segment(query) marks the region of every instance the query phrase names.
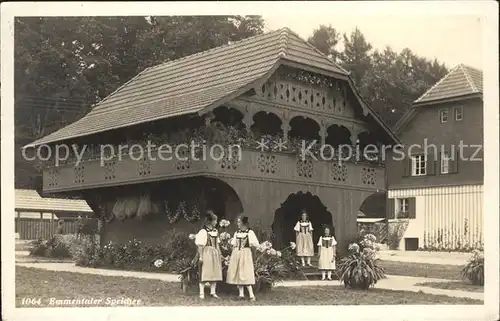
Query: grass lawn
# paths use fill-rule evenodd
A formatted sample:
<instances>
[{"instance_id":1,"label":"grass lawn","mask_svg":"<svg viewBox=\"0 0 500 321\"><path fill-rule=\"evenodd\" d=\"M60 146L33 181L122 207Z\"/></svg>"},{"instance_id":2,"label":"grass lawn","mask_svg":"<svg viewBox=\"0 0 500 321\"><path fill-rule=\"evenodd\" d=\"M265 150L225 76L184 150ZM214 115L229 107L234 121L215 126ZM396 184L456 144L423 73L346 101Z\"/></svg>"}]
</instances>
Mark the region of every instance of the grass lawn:
<instances>
[{"instance_id":1,"label":"grass lawn","mask_svg":"<svg viewBox=\"0 0 500 321\"><path fill-rule=\"evenodd\" d=\"M16 271L16 307L29 307L22 304L23 298L41 298L41 306L62 306L49 304L50 297L58 300L77 299L103 299L101 304L72 304L63 306L107 306L106 299L110 298L114 300L124 299L141 300L140 305L149 306L219 305L356 305L370 304L374 305L387 304L483 304L482 301L438 295L400 291L383 290L374 288L367 291L346 290L341 286L316 286L296 288L277 287L271 292L257 294L257 301L253 302L236 300L236 288L234 294L222 296L221 300L207 299L201 302L195 293L182 293L179 283L170 283L154 280L120 277L102 276L65 272L57 272L17 266Z\"/></svg>"},{"instance_id":2,"label":"grass lawn","mask_svg":"<svg viewBox=\"0 0 500 321\"><path fill-rule=\"evenodd\" d=\"M475 285L468 283L464 281L452 281L448 282L426 282L415 284L419 286L424 286L434 288L450 290L456 290L474 292L484 292L484 288L483 286Z\"/></svg>"},{"instance_id":3,"label":"grass lawn","mask_svg":"<svg viewBox=\"0 0 500 321\"><path fill-rule=\"evenodd\" d=\"M455 265L444 265L420 263L406 262L385 261L381 261L381 265L385 270L387 275L398 275L420 277L435 278L451 280L462 280L461 272L463 267Z\"/></svg>"}]
</instances>

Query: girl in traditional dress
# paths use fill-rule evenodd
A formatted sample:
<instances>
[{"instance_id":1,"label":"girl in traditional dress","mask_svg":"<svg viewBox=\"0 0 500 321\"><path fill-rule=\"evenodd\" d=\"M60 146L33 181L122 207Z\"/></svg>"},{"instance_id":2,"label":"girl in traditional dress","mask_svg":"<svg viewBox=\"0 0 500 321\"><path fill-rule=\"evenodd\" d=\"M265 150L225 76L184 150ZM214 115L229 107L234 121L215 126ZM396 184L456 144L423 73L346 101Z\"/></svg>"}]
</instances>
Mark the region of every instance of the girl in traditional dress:
<instances>
[{"instance_id":1,"label":"girl in traditional dress","mask_svg":"<svg viewBox=\"0 0 500 321\"><path fill-rule=\"evenodd\" d=\"M227 274L227 283L237 285L239 292L239 298L244 299L244 287L246 287L251 301L255 301L252 285L255 285L254 263L253 261L251 247L257 248L260 245L255 234L249 227L248 217L242 216L236 221L239 229L234 235L231 244L233 248L230 259Z\"/></svg>"},{"instance_id":2,"label":"girl in traditional dress","mask_svg":"<svg viewBox=\"0 0 500 321\"><path fill-rule=\"evenodd\" d=\"M302 266L305 266L307 258L307 265L312 266L311 262L311 258L314 254L314 249L312 235L313 228L311 223L305 210L303 210L301 214L301 220L297 222L294 228L296 232L296 253L301 259Z\"/></svg>"},{"instance_id":3,"label":"girl in traditional dress","mask_svg":"<svg viewBox=\"0 0 500 321\"><path fill-rule=\"evenodd\" d=\"M332 271L335 270L336 246L337 243L334 237L330 235L330 229L327 227L325 227L324 232L324 236L320 236L318 244L319 250L319 257L318 268L322 273L322 280L325 280L326 273L328 280L332 280Z\"/></svg>"},{"instance_id":4,"label":"girl in traditional dress","mask_svg":"<svg viewBox=\"0 0 500 321\"><path fill-rule=\"evenodd\" d=\"M210 295L214 298L219 298L216 293L216 289L217 281L222 281L222 272L221 255L219 245L219 241L218 232L216 228L217 220L217 216L212 211L208 211L204 227L196 234L195 243L198 247L199 260L201 267L201 271L199 287L199 294L201 299L204 299L205 291L205 285L208 281L210 285Z\"/></svg>"}]
</instances>

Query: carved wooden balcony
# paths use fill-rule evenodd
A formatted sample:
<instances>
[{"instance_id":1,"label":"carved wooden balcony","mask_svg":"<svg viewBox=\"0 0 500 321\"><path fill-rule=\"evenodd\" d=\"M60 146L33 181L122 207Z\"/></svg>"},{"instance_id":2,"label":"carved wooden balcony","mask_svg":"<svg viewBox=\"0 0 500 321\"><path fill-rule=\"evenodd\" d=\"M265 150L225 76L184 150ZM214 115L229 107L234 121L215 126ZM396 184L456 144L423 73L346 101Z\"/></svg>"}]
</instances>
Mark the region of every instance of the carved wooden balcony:
<instances>
[{"instance_id":1,"label":"carved wooden balcony","mask_svg":"<svg viewBox=\"0 0 500 321\"><path fill-rule=\"evenodd\" d=\"M287 153L265 152L249 149L242 149L240 160L235 149L232 158L227 151L222 159L216 159L207 156L205 160L197 160L187 157L182 159L162 160L158 157L157 151L151 151L152 158L146 157L136 160L125 154L121 160L117 159L104 161L98 159L83 161L79 164L67 164L45 168L43 172L43 190L47 192L68 191L92 188L114 186L196 176L229 177L247 179L269 180L320 186L337 186L348 189L381 190L385 188L384 178L385 170L383 166L363 163L328 161L309 159L303 160L299 155ZM187 150L181 157L190 155Z\"/></svg>"}]
</instances>

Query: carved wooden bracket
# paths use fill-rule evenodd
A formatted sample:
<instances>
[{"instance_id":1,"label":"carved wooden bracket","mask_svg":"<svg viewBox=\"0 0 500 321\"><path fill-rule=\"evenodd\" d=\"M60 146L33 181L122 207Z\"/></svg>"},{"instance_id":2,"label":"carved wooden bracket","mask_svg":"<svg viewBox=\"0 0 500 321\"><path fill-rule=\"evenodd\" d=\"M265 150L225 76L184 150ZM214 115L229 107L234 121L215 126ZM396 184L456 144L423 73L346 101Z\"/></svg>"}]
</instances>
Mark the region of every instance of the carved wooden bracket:
<instances>
[{"instance_id":1,"label":"carved wooden bracket","mask_svg":"<svg viewBox=\"0 0 500 321\"><path fill-rule=\"evenodd\" d=\"M323 118L320 123L319 135L320 135L321 140L321 144L325 146L327 134L327 123Z\"/></svg>"},{"instance_id":2,"label":"carved wooden bracket","mask_svg":"<svg viewBox=\"0 0 500 321\"><path fill-rule=\"evenodd\" d=\"M244 114L243 120L242 120L245 125L247 131L250 131L251 126L255 123L254 119L253 118L255 114L255 108L253 104L254 103L249 103L245 106L244 110L243 114Z\"/></svg>"}]
</instances>

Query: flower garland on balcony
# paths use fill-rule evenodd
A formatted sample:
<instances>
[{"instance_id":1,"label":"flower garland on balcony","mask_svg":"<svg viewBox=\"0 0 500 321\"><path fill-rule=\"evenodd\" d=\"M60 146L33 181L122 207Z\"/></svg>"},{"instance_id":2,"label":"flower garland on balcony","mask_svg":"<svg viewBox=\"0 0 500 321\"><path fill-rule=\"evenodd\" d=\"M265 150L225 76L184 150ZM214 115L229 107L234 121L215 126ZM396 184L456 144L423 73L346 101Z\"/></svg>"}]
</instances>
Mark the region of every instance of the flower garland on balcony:
<instances>
[{"instance_id":1,"label":"flower garland on balcony","mask_svg":"<svg viewBox=\"0 0 500 321\"><path fill-rule=\"evenodd\" d=\"M189 215L189 211L185 211L184 216L184 217L188 222L192 222L196 221L200 219L200 212L196 204L195 204L192 206L191 215Z\"/></svg>"},{"instance_id":2,"label":"flower garland on balcony","mask_svg":"<svg viewBox=\"0 0 500 321\"><path fill-rule=\"evenodd\" d=\"M177 222L180 218L180 216L179 211L175 211L174 214L170 209L169 205L167 201L164 201L165 211L167 218L168 219L170 224L173 224Z\"/></svg>"},{"instance_id":3,"label":"flower garland on balcony","mask_svg":"<svg viewBox=\"0 0 500 321\"><path fill-rule=\"evenodd\" d=\"M177 216L182 217L186 218L188 215L186 202L185 201L181 201L178 206L175 215L179 215Z\"/></svg>"},{"instance_id":4,"label":"flower garland on balcony","mask_svg":"<svg viewBox=\"0 0 500 321\"><path fill-rule=\"evenodd\" d=\"M235 145L239 145L243 148L253 149L260 148L258 142L262 139L267 142L268 151L275 151L289 153L301 153L304 145L307 147L312 143L313 139L305 139L298 137L288 136L283 148L276 148L276 144L280 141L284 141L283 135L279 133L273 135L269 134L260 135L256 135L252 132L248 132L244 129L226 125L219 121L215 121L207 127L203 126L195 128L188 128L174 132L167 132L159 134L151 133L145 134L141 139L128 139L122 143L129 147L135 144L138 144L146 148L149 140L156 148L161 145L168 144L173 148L178 145L188 143L192 141L199 144L223 144L224 146ZM98 159L100 156L99 145L88 145L83 156L83 160ZM352 160L376 164L380 164L384 161L366 159L363 154L358 156L356 149L349 155L346 150L342 150L343 157L350 156ZM320 154L320 144L318 143L308 150L318 157ZM69 164L77 161L73 152L65 163ZM53 165L54 160L52 159L44 163L44 167ZM128 154L128 148L120 148L122 154ZM323 152L328 158L330 153L329 149L325 149ZM197 153L201 153L201 149L197 149ZM109 149L105 149L104 152L109 152ZM336 149L335 154L340 153Z\"/></svg>"}]
</instances>

